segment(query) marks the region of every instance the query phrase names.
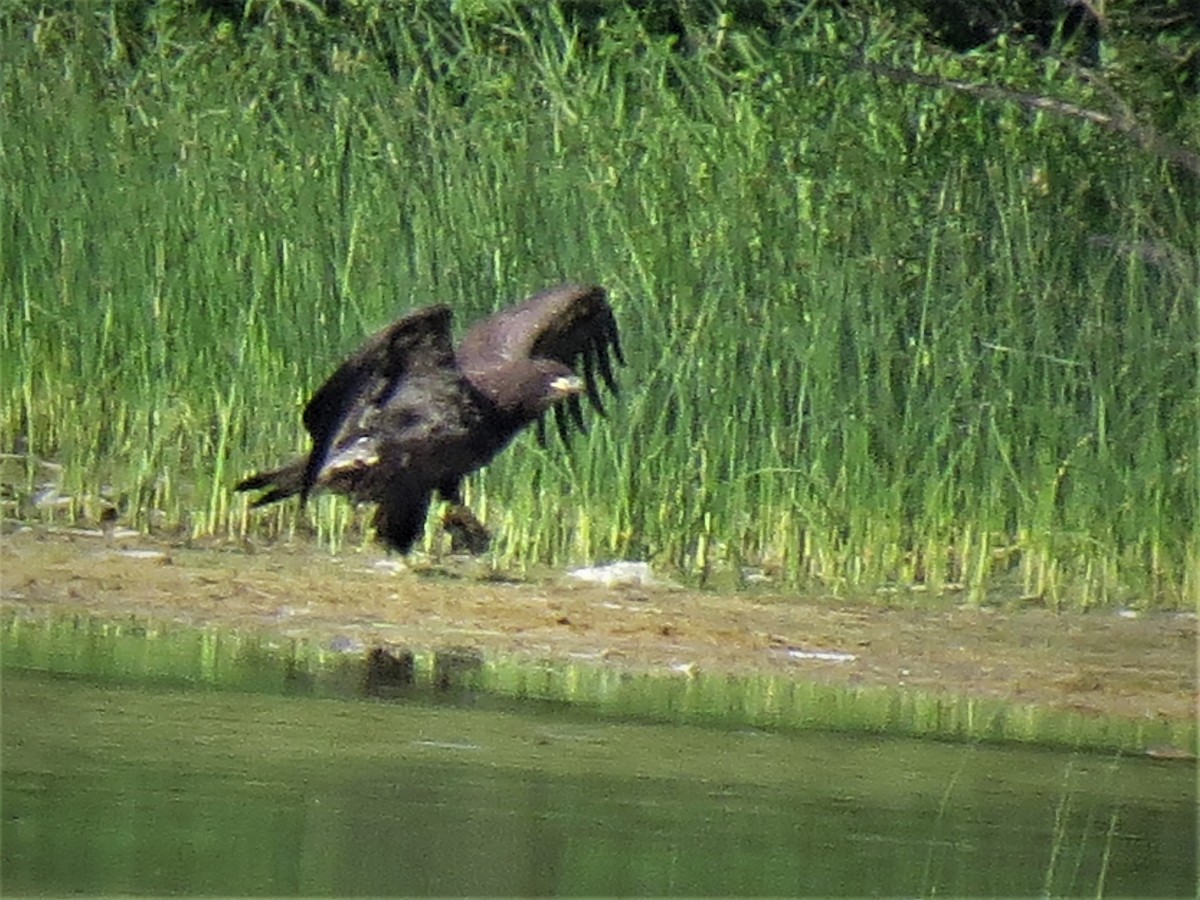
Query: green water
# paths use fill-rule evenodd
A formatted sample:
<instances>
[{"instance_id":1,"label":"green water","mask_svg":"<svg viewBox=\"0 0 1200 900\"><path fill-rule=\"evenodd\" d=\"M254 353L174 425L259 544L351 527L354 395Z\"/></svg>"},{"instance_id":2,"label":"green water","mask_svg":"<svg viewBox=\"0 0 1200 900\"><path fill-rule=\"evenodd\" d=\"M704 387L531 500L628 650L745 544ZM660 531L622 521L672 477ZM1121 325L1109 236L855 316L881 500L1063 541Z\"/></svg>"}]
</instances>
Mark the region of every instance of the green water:
<instances>
[{"instance_id":1,"label":"green water","mask_svg":"<svg viewBox=\"0 0 1200 900\"><path fill-rule=\"evenodd\" d=\"M126 893L283 894L792 894L1196 894L1195 770L1192 765L1114 756L817 733L784 733L590 720L568 710L472 707L469 696L454 704L267 694L108 683L79 676L9 670L3 679L2 888L8 894Z\"/></svg>"}]
</instances>

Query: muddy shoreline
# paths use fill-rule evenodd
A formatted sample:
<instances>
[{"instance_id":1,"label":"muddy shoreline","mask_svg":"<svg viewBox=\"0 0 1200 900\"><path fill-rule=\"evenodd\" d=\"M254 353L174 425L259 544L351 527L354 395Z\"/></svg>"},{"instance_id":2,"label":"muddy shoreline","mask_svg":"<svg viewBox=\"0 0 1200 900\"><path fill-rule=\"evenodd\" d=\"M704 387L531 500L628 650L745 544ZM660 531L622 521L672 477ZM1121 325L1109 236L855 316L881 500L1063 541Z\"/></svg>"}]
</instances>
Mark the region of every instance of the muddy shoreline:
<instances>
[{"instance_id":1,"label":"muddy shoreline","mask_svg":"<svg viewBox=\"0 0 1200 900\"><path fill-rule=\"evenodd\" d=\"M947 605L935 610L884 606L878 598L851 599L778 593L720 595L662 585L611 587L583 584L563 576L531 581L498 581L478 563L403 565L368 550L335 555L311 546L273 547L251 552L241 548L176 546L136 535L118 538L27 529L0 537L0 606L38 615L79 612L105 617L138 616L330 641L352 634L365 645L433 649L455 646L548 659L586 659L639 671L663 670L739 674L766 673L831 684L905 687L1134 720L1194 721L1197 713L1197 619L1190 613L1055 613L1042 609L1005 610Z\"/></svg>"}]
</instances>

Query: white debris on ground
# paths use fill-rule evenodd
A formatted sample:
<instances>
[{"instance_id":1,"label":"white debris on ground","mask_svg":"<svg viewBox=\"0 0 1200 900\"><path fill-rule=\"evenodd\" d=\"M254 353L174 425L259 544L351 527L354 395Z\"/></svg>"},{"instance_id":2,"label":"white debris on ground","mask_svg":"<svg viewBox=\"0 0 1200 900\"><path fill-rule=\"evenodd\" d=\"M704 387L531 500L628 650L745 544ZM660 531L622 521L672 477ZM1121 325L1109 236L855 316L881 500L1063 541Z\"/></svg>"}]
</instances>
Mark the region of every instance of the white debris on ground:
<instances>
[{"instance_id":1,"label":"white debris on ground","mask_svg":"<svg viewBox=\"0 0 1200 900\"><path fill-rule=\"evenodd\" d=\"M605 565L581 568L568 571L567 576L575 580L607 587L653 586L660 583L654 578L649 562L619 561Z\"/></svg>"},{"instance_id":2,"label":"white debris on ground","mask_svg":"<svg viewBox=\"0 0 1200 900\"><path fill-rule=\"evenodd\" d=\"M771 583L773 579L760 567L753 567L745 566L740 569L741 578L746 585L764 584Z\"/></svg>"},{"instance_id":3,"label":"white debris on ground","mask_svg":"<svg viewBox=\"0 0 1200 900\"><path fill-rule=\"evenodd\" d=\"M168 562L170 558L168 553L159 550L147 549L129 549L125 550L116 551L115 555L136 560L140 560L162 562Z\"/></svg>"},{"instance_id":4,"label":"white debris on ground","mask_svg":"<svg viewBox=\"0 0 1200 900\"><path fill-rule=\"evenodd\" d=\"M811 650L793 647L787 649L786 654L790 659L836 662L843 663L856 661L857 656L853 654L844 652L827 650Z\"/></svg>"},{"instance_id":5,"label":"white debris on ground","mask_svg":"<svg viewBox=\"0 0 1200 900\"><path fill-rule=\"evenodd\" d=\"M87 528L51 525L35 529L46 535L101 539L118 540L144 537L143 533L134 529L124 528L116 528L109 530L98 528ZM11 533L20 534L35 530L33 526L22 523L13 526Z\"/></svg>"}]
</instances>

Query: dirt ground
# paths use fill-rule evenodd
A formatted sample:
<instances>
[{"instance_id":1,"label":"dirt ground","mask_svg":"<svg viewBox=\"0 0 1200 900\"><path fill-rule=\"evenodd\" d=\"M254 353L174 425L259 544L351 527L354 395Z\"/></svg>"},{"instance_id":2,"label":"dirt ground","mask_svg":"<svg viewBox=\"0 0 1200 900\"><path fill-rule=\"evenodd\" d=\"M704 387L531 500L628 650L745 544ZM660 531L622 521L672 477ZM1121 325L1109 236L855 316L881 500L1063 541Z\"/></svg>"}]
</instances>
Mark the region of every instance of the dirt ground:
<instances>
[{"instance_id":1,"label":"dirt ground","mask_svg":"<svg viewBox=\"0 0 1200 900\"><path fill-rule=\"evenodd\" d=\"M691 667L708 672L770 672L829 683L902 686L1129 718L1195 719L1197 712L1197 619L1192 613L1055 613L1042 609L1003 610L946 605L938 610L904 608L877 597L859 600L786 594L720 595L655 584L603 587L562 576L533 581L499 581L479 563L408 566L377 553L350 551L338 557L314 546L258 550L178 547L137 536L117 537L27 530L0 538L0 596L3 606L46 613L78 611L117 616L139 615L330 640L350 629L365 641L427 650L459 645L546 658L595 659L640 670Z\"/></svg>"}]
</instances>

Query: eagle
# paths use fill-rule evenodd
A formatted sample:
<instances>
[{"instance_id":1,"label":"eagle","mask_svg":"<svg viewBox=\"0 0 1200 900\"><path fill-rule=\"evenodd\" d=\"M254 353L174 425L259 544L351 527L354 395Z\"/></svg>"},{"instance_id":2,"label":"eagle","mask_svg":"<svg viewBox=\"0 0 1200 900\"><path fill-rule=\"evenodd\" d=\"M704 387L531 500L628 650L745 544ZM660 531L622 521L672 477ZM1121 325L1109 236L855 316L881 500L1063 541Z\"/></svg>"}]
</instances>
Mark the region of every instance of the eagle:
<instances>
[{"instance_id":1,"label":"eagle","mask_svg":"<svg viewBox=\"0 0 1200 900\"><path fill-rule=\"evenodd\" d=\"M616 320L604 287L568 283L541 292L472 326L455 350L451 339L452 309L436 304L408 313L369 338L316 391L303 409L302 421L312 440L310 453L281 467L251 475L234 486L236 491L265 490L250 505L257 508L298 494L302 505L313 492L326 490L377 506L373 521L377 538L388 547L406 555L422 535L433 494L453 505L444 522L474 551L486 548L488 533L462 502L462 479L486 465L527 426L536 424L540 441L546 442L545 421L552 408L564 446L573 431L586 431L582 396L604 417L604 390L617 395L614 363L625 365Z\"/></svg>"}]
</instances>

